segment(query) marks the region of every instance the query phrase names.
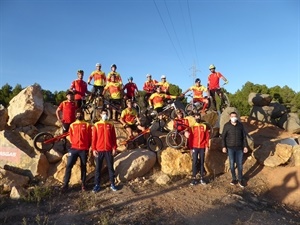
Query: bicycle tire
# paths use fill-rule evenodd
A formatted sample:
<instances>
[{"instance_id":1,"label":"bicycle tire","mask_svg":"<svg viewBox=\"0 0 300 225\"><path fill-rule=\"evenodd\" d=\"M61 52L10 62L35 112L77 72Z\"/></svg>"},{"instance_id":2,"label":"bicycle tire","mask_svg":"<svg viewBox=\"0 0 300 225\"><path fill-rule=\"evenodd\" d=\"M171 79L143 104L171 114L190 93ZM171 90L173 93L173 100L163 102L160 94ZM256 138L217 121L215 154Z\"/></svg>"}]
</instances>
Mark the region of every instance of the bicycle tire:
<instances>
[{"instance_id":1,"label":"bicycle tire","mask_svg":"<svg viewBox=\"0 0 300 225\"><path fill-rule=\"evenodd\" d=\"M42 132L40 133L39 133L34 137L33 142L35 149L36 149L41 152L45 152L48 151L53 148L54 144L54 141L49 143L44 143L44 141L54 138L54 136L50 133L46 132Z\"/></svg>"},{"instance_id":2,"label":"bicycle tire","mask_svg":"<svg viewBox=\"0 0 300 225\"><path fill-rule=\"evenodd\" d=\"M147 140L147 147L150 151L157 152L161 150L162 150L163 146L163 143L161 139L157 136L150 135L150 136Z\"/></svg>"},{"instance_id":3,"label":"bicycle tire","mask_svg":"<svg viewBox=\"0 0 300 225\"><path fill-rule=\"evenodd\" d=\"M171 112L170 117L173 121L177 116L176 113L176 109L173 109ZM183 114L183 117L187 116L186 115L186 114L185 110L181 109L180 109Z\"/></svg>"},{"instance_id":4,"label":"bicycle tire","mask_svg":"<svg viewBox=\"0 0 300 225\"><path fill-rule=\"evenodd\" d=\"M138 103L135 102L133 105L133 106L136 110L138 114L139 116L141 112L141 108Z\"/></svg>"},{"instance_id":5,"label":"bicycle tire","mask_svg":"<svg viewBox=\"0 0 300 225\"><path fill-rule=\"evenodd\" d=\"M196 105L191 103L188 103L185 108L186 115L193 115L198 112Z\"/></svg>"},{"instance_id":6,"label":"bicycle tire","mask_svg":"<svg viewBox=\"0 0 300 225\"><path fill-rule=\"evenodd\" d=\"M170 147L176 149L177 149L181 148L184 142L184 138L182 134L175 130L173 130L169 132L166 136L166 144Z\"/></svg>"}]
</instances>

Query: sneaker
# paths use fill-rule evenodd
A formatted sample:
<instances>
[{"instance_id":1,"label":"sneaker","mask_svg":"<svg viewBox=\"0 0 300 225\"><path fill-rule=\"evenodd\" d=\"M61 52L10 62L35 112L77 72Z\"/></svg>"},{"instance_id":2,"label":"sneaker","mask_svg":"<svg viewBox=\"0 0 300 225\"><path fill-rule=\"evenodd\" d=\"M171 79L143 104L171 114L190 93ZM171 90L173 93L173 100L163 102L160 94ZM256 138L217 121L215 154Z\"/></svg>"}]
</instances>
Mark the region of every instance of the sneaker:
<instances>
[{"instance_id":1,"label":"sneaker","mask_svg":"<svg viewBox=\"0 0 300 225\"><path fill-rule=\"evenodd\" d=\"M232 180L230 183L230 185L236 185L238 183L237 180Z\"/></svg>"},{"instance_id":2,"label":"sneaker","mask_svg":"<svg viewBox=\"0 0 300 225\"><path fill-rule=\"evenodd\" d=\"M208 184L202 179L200 179L200 184L204 185Z\"/></svg>"},{"instance_id":3,"label":"sneaker","mask_svg":"<svg viewBox=\"0 0 300 225\"><path fill-rule=\"evenodd\" d=\"M115 185L113 184L111 184L110 189L113 191L117 191L117 189Z\"/></svg>"},{"instance_id":4,"label":"sneaker","mask_svg":"<svg viewBox=\"0 0 300 225\"><path fill-rule=\"evenodd\" d=\"M190 184L192 186L196 185L197 183L198 182L194 179L193 179Z\"/></svg>"},{"instance_id":5,"label":"sneaker","mask_svg":"<svg viewBox=\"0 0 300 225\"><path fill-rule=\"evenodd\" d=\"M95 185L92 191L94 193L96 193L100 191L100 185Z\"/></svg>"},{"instance_id":6,"label":"sneaker","mask_svg":"<svg viewBox=\"0 0 300 225\"><path fill-rule=\"evenodd\" d=\"M245 186L243 182L244 181L239 180L241 181L238 181L239 186L242 188L246 187Z\"/></svg>"}]
</instances>

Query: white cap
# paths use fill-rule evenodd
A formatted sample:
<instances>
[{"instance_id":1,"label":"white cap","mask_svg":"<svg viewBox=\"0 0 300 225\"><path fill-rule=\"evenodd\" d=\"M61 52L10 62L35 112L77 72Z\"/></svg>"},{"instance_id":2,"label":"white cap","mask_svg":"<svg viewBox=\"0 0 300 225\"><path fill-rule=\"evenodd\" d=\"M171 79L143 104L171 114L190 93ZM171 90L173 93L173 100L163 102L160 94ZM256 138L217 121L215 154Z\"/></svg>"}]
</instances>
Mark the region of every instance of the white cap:
<instances>
[{"instance_id":1,"label":"white cap","mask_svg":"<svg viewBox=\"0 0 300 225\"><path fill-rule=\"evenodd\" d=\"M152 74L147 74L146 76L147 78L152 76L150 75Z\"/></svg>"},{"instance_id":2,"label":"white cap","mask_svg":"<svg viewBox=\"0 0 300 225\"><path fill-rule=\"evenodd\" d=\"M162 74L161 79L165 79L166 77L167 76L163 75Z\"/></svg>"},{"instance_id":3,"label":"white cap","mask_svg":"<svg viewBox=\"0 0 300 225\"><path fill-rule=\"evenodd\" d=\"M96 63L95 67L96 65L96 67L99 66L101 67L101 64L100 63Z\"/></svg>"}]
</instances>

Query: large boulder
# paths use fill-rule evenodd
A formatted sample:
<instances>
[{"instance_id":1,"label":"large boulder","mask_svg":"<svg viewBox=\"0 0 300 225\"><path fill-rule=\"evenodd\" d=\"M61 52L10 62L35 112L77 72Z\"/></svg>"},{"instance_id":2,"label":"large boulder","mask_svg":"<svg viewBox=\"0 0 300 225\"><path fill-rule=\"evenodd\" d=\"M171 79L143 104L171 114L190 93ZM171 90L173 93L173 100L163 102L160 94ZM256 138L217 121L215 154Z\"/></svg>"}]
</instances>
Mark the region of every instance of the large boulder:
<instances>
[{"instance_id":1,"label":"large boulder","mask_svg":"<svg viewBox=\"0 0 300 225\"><path fill-rule=\"evenodd\" d=\"M9 102L8 111L9 119L7 124L13 127L21 127L30 125L34 125L36 123L43 112L44 107L43 96L41 88L39 85L32 85L24 89Z\"/></svg>"},{"instance_id":2,"label":"large boulder","mask_svg":"<svg viewBox=\"0 0 300 225\"><path fill-rule=\"evenodd\" d=\"M0 131L0 167L8 166L12 168L15 168L21 171L27 176L34 177L46 178L48 174L49 163L45 155L37 152L33 149L32 145L32 141L30 137L22 132L6 130L4 131Z\"/></svg>"},{"instance_id":3,"label":"large boulder","mask_svg":"<svg viewBox=\"0 0 300 225\"><path fill-rule=\"evenodd\" d=\"M265 94L255 93L251 92L253 93L250 93L248 97L248 101L249 105L254 106L268 106L270 103L272 99L272 98L269 94Z\"/></svg>"},{"instance_id":4,"label":"large boulder","mask_svg":"<svg viewBox=\"0 0 300 225\"><path fill-rule=\"evenodd\" d=\"M296 133L300 133L300 121L298 115L295 113L287 113L289 114L285 114L279 119L278 124L278 126L289 132Z\"/></svg>"},{"instance_id":5,"label":"large boulder","mask_svg":"<svg viewBox=\"0 0 300 225\"><path fill-rule=\"evenodd\" d=\"M138 177L141 177L148 173L154 166L156 162L156 155L154 152L144 149L134 149L136 150L125 151L117 155L114 160L114 166L116 179L119 181L125 182L131 180L132 180Z\"/></svg>"},{"instance_id":6,"label":"large boulder","mask_svg":"<svg viewBox=\"0 0 300 225\"><path fill-rule=\"evenodd\" d=\"M38 123L48 126L52 126L54 125L58 127L62 126L61 125L59 121L57 120L56 113L57 106L54 106L53 104L46 102L44 104L44 108L43 112L38 121Z\"/></svg>"},{"instance_id":7,"label":"large boulder","mask_svg":"<svg viewBox=\"0 0 300 225\"><path fill-rule=\"evenodd\" d=\"M0 186L4 192L8 192L11 191L12 187L17 186L26 187L24 186L28 185L29 180L30 180L28 176L26 176L20 175L4 169L0 168Z\"/></svg>"},{"instance_id":8,"label":"large boulder","mask_svg":"<svg viewBox=\"0 0 300 225\"><path fill-rule=\"evenodd\" d=\"M225 124L226 123L230 120L230 113L232 112L236 112L239 120L240 122L240 114L236 108L234 107L229 107L225 108L225 109L220 116L219 126L220 130L219 128L219 132L221 135Z\"/></svg>"},{"instance_id":9,"label":"large boulder","mask_svg":"<svg viewBox=\"0 0 300 225\"><path fill-rule=\"evenodd\" d=\"M191 154L189 153L183 153L175 149L169 147L163 151L158 153L158 159L161 166L161 171L169 175L190 175L192 167L192 163Z\"/></svg>"},{"instance_id":10,"label":"large boulder","mask_svg":"<svg viewBox=\"0 0 300 225\"><path fill-rule=\"evenodd\" d=\"M265 166L274 167L287 163L290 159L292 155L293 151L293 146L292 146L288 144L284 144L277 142L264 142L262 146L254 151L254 156L259 163Z\"/></svg>"}]
</instances>

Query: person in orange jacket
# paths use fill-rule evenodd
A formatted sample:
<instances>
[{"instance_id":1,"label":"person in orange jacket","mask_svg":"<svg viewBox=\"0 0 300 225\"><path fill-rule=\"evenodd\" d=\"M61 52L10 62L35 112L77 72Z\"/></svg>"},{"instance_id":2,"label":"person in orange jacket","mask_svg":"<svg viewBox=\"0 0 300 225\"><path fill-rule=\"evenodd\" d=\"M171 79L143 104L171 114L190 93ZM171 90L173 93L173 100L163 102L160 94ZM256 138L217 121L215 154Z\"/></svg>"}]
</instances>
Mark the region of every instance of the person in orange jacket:
<instances>
[{"instance_id":1,"label":"person in orange jacket","mask_svg":"<svg viewBox=\"0 0 300 225\"><path fill-rule=\"evenodd\" d=\"M68 186L71 175L71 171L76 162L78 157L80 158L82 188L82 192L86 190L85 181L86 183L86 165L88 154L89 149L91 145L91 138L92 132L91 125L84 121L84 116L82 110L77 108L76 113L76 121L71 124L69 130L69 135L71 144L71 148L69 150L67 163L66 168L62 190L64 192L68 190Z\"/></svg>"},{"instance_id":2,"label":"person in orange jacket","mask_svg":"<svg viewBox=\"0 0 300 225\"><path fill-rule=\"evenodd\" d=\"M192 180L190 184L191 185L195 185L197 184L196 175L198 171L198 163L200 163L200 184L206 185L205 184L207 183L203 180L204 174L204 166L205 152L206 154L209 148L209 141L210 137L209 132L205 124L201 123L201 117L200 113L196 113L195 116L196 123L191 127L191 132L189 138L190 146L192 149ZM199 158L200 155L200 160Z\"/></svg>"},{"instance_id":3,"label":"person in orange jacket","mask_svg":"<svg viewBox=\"0 0 300 225\"><path fill-rule=\"evenodd\" d=\"M109 177L111 184L110 188L114 191L118 191L115 185L114 173L113 162L114 164L113 156L115 155L117 146L116 139L116 135L115 128L113 123L108 121L107 111L104 108L101 113L101 120L94 124L92 131L92 148L96 163L95 180L95 185L92 192L96 193L100 191L101 170L104 158L105 158L109 173Z\"/></svg>"}]
</instances>

